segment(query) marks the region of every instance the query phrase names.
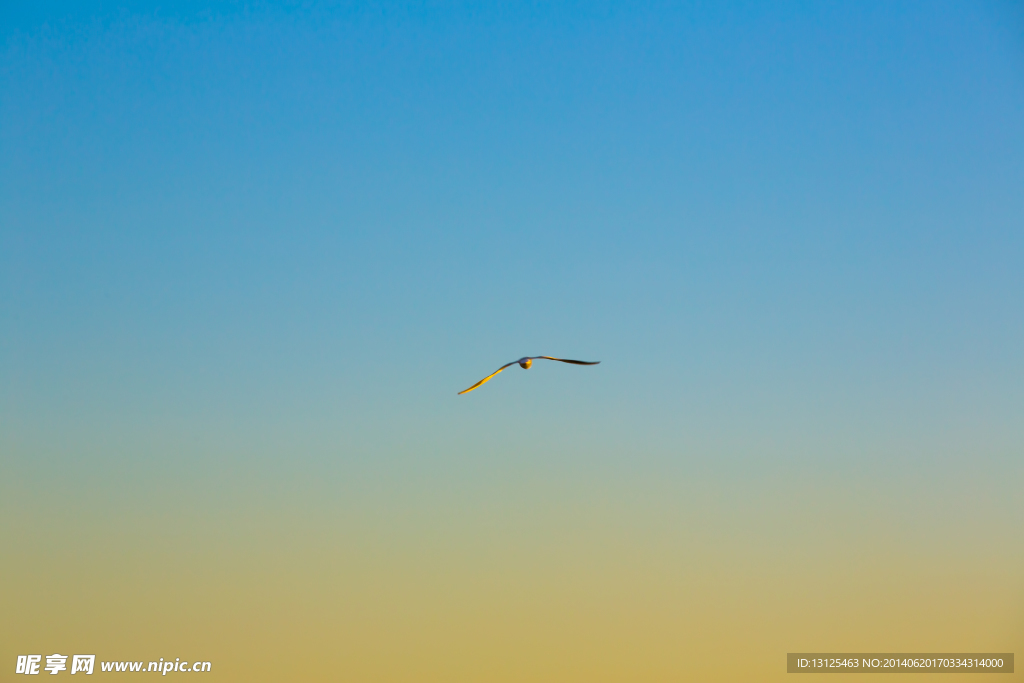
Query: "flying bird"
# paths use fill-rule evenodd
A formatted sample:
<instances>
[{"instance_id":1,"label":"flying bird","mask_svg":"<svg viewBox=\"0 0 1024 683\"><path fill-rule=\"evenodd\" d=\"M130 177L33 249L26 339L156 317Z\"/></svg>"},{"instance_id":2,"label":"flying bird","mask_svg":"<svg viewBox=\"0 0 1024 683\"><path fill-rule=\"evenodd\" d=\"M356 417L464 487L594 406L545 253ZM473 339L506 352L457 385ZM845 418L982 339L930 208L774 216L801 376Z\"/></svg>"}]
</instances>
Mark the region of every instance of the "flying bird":
<instances>
[{"instance_id":1,"label":"flying bird","mask_svg":"<svg viewBox=\"0 0 1024 683\"><path fill-rule=\"evenodd\" d=\"M579 365L595 365L600 363L600 361L592 362L556 358L545 356L538 356L536 357L524 357L506 364L490 375L463 391L459 392L459 395L467 393L474 390L482 385L507 368L518 363L522 369L529 369L532 365L532 361L536 359L544 359Z\"/></svg>"}]
</instances>

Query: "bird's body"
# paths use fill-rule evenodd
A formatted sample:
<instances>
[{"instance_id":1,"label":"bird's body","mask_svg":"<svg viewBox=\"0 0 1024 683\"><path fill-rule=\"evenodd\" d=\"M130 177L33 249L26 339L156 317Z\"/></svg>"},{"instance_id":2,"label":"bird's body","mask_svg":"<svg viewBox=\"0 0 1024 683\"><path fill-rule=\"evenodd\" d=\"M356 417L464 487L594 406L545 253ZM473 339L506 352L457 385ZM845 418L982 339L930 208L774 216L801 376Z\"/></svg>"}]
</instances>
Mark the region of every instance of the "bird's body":
<instances>
[{"instance_id":1,"label":"bird's body","mask_svg":"<svg viewBox=\"0 0 1024 683\"><path fill-rule=\"evenodd\" d=\"M508 367L517 364L524 369L529 369L532 365L532 361L536 359L544 359L579 365L595 365L600 363L600 361L592 362L563 359L545 356L539 356L537 357L524 357L506 364L490 375L486 377L467 389L458 393L461 395L474 390L485 383Z\"/></svg>"}]
</instances>

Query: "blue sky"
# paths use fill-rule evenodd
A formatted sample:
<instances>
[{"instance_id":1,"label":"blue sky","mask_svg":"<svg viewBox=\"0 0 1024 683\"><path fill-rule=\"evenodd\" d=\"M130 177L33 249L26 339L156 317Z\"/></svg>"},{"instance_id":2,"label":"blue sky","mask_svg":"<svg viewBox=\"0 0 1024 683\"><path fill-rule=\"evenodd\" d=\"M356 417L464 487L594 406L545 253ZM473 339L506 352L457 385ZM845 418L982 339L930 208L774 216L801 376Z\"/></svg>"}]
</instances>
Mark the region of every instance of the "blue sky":
<instances>
[{"instance_id":1,"label":"blue sky","mask_svg":"<svg viewBox=\"0 0 1024 683\"><path fill-rule=\"evenodd\" d=\"M808 431L942 440L954 432L1019 445L1024 293L1024 47L1021 11L1009 3L722 4L304 5L101 4L90 10L56 3L5 11L0 106L0 194L4 411L17 433L54 425L180 425L329 434L370 441L373 429L407 444L419 428L446 430L468 410L469 429L487 435L511 422L538 420L553 439L567 410L580 431L627 443L649 440L660 453L688 452L674 423L705 445L740 434L788 441ZM504 375L484 391L456 398L458 392L512 357L542 353L605 361L599 370L548 367Z\"/></svg>"}]
</instances>

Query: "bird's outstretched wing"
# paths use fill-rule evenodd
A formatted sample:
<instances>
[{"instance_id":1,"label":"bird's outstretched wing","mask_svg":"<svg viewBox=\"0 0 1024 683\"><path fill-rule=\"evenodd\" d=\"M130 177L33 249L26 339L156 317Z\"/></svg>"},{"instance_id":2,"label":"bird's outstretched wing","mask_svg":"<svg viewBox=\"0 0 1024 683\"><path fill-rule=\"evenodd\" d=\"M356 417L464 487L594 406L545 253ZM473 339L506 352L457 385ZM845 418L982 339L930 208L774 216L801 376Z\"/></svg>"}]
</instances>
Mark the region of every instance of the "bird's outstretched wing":
<instances>
[{"instance_id":1,"label":"bird's outstretched wing","mask_svg":"<svg viewBox=\"0 0 1024 683\"><path fill-rule=\"evenodd\" d=\"M587 365L592 365L599 364L601 361L590 362L575 360L563 359L545 356L540 356L531 358L538 359L546 359L568 363L572 364Z\"/></svg>"},{"instance_id":2,"label":"bird's outstretched wing","mask_svg":"<svg viewBox=\"0 0 1024 683\"><path fill-rule=\"evenodd\" d=\"M459 393L459 395L467 393L479 387L501 372L508 367L517 363L519 361L513 361L505 365L504 365L496 371L465 390L457 393Z\"/></svg>"}]
</instances>

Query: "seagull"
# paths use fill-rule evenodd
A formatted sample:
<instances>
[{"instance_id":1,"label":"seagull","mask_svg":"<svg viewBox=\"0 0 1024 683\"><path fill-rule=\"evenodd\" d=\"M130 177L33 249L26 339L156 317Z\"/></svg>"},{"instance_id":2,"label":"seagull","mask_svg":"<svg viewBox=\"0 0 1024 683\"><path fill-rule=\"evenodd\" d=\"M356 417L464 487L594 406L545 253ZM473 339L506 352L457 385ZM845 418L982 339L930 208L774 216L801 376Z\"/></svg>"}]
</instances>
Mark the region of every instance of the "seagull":
<instances>
[{"instance_id":1,"label":"seagull","mask_svg":"<svg viewBox=\"0 0 1024 683\"><path fill-rule=\"evenodd\" d=\"M600 361L592 362L556 358L547 356L539 356L535 357L524 357L506 364L490 375L481 380L467 389L458 393L461 395L473 391L507 368L518 363L522 369L529 369L532 365L532 361L536 359L544 359L579 365L595 365L600 363Z\"/></svg>"}]
</instances>

